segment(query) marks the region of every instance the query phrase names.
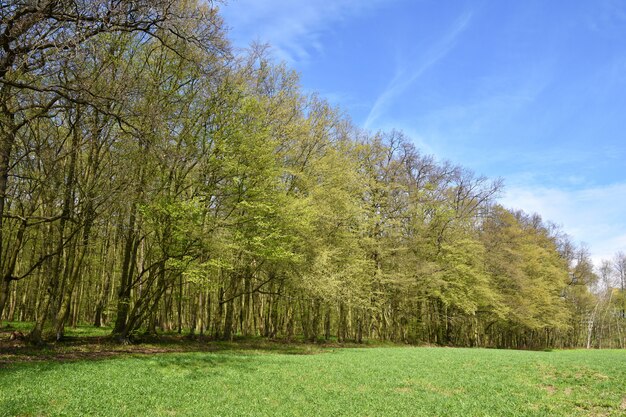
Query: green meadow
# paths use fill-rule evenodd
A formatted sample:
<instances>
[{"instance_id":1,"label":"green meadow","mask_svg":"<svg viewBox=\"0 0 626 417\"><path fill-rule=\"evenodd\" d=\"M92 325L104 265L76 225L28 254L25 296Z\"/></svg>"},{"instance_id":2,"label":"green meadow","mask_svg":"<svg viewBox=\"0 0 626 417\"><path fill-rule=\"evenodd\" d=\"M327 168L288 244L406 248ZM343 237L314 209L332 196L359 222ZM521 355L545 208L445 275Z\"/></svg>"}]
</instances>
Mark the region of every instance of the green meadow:
<instances>
[{"instance_id":1,"label":"green meadow","mask_svg":"<svg viewBox=\"0 0 626 417\"><path fill-rule=\"evenodd\" d=\"M626 416L626 351L610 350L581 350L544 352L478 349L392 347L352 348L325 348L303 345L271 349L239 348L233 346L212 351L147 354L126 354L110 358L80 359L71 360L55 358L6 361L0 366L0 415L7 416L544 416Z\"/></svg>"}]
</instances>

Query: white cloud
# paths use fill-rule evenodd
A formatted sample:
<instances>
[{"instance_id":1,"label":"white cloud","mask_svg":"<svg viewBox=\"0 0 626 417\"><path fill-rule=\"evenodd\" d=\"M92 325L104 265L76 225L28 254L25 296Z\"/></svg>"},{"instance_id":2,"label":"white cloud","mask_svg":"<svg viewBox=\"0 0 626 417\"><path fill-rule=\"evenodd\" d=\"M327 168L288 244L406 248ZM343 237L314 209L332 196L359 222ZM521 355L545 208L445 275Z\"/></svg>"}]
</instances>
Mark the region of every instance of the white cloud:
<instances>
[{"instance_id":1,"label":"white cloud","mask_svg":"<svg viewBox=\"0 0 626 417\"><path fill-rule=\"evenodd\" d=\"M603 186L591 187L569 190L559 188L539 187L527 185L518 185L507 188L501 202L505 206L509 208L521 209L527 212L537 212L545 219L561 225L564 231L572 236L576 241L588 243L595 264L599 265L601 259L610 259L618 251L626 251L626 216L624 216L624 207L626 207L626 182Z\"/></svg>"},{"instance_id":2,"label":"white cloud","mask_svg":"<svg viewBox=\"0 0 626 417\"><path fill-rule=\"evenodd\" d=\"M389 4L389 0L344 0L322 1L298 0L231 0L222 10L227 26L233 29L231 35L237 47L247 47L251 41L256 41L270 44L277 59L286 61L290 65L308 61L312 54L320 54L323 49L321 36L328 31L332 30L333 25L346 19L366 12L378 6Z\"/></svg>"},{"instance_id":3,"label":"white cloud","mask_svg":"<svg viewBox=\"0 0 626 417\"><path fill-rule=\"evenodd\" d=\"M485 94L480 94L465 103L458 103L435 109L421 117L421 122L431 129L437 131L443 131L444 136L457 135L467 137L468 133L478 133L488 130L510 119L514 114L532 103L550 82L549 72L534 75L525 80L516 80L494 91L489 91Z\"/></svg>"},{"instance_id":4,"label":"white cloud","mask_svg":"<svg viewBox=\"0 0 626 417\"><path fill-rule=\"evenodd\" d=\"M364 123L364 128L369 129L382 116L394 99L408 88L422 75L439 61L446 56L455 45L459 36L468 26L472 17L472 13L466 13L456 20L444 36L432 45L428 51L410 66L400 67L396 70L396 74L383 92L379 95L371 109Z\"/></svg>"}]
</instances>

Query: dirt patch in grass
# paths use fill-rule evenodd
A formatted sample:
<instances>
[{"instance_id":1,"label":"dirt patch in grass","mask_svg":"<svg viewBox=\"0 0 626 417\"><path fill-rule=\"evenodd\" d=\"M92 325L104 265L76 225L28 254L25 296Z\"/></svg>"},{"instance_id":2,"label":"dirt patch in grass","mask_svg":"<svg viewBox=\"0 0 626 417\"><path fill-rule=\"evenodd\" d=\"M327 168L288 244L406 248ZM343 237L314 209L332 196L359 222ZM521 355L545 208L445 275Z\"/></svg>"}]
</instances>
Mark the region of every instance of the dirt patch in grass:
<instances>
[{"instance_id":1,"label":"dirt patch in grass","mask_svg":"<svg viewBox=\"0 0 626 417\"><path fill-rule=\"evenodd\" d=\"M609 379L609 377L599 372L594 371L592 370L584 369L574 375L575 380L582 380L586 378L598 380L605 380Z\"/></svg>"},{"instance_id":2,"label":"dirt patch in grass","mask_svg":"<svg viewBox=\"0 0 626 417\"><path fill-rule=\"evenodd\" d=\"M543 385L542 387L548 394L552 395L556 394L560 391L559 390L556 386L552 385ZM562 390L563 395L570 397L573 393L573 388L571 387L567 387Z\"/></svg>"},{"instance_id":3,"label":"dirt patch in grass","mask_svg":"<svg viewBox=\"0 0 626 417\"><path fill-rule=\"evenodd\" d=\"M557 392L557 388L556 387L551 385L546 385L548 386L544 386L543 388L547 393L552 395L556 393Z\"/></svg>"}]
</instances>

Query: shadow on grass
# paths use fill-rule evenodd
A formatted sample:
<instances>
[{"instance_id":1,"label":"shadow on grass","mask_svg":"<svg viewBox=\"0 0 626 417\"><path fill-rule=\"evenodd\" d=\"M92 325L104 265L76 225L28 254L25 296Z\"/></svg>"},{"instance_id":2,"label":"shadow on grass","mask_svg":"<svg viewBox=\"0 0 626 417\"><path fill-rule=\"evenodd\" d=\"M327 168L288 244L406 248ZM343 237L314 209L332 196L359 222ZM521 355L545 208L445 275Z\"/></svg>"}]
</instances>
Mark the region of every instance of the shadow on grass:
<instances>
[{"instance_id":1,"label":"shadow on grass","mask_svg":"<svg viewBox=\"0 0 626 417\"><path fill-rule=\"evenodd\" d=\"M54 375L60 370L79 375L96 372L100 369L119 374L121 369L132 372L147 373L158 379L161 375L184 375L186 379L202 379L211 374L222 374L234 371L238 374L251 374L259 371L261 356L251 355L244 355L237 351L203 352L161 352L147 355L145 351L141 353L133 352L122 352L105 354L50 356L26 361L18 360L7 363L0 363L0 379L24 372L43 377L47 374ZM69 366L79 367L62 370Z\"/></svg>"},{"instance_id":2,"label":"shadow on grass","mask_svg":"<svg viewBox=\"0 0 626 417\"><path fill-rule=\"evenodd\" d=\"M204 352L227 352L234 355L269 354L298 355L310 355L331 351L333 347L343 347L347 345L327 344L317 344L280 340L271 340L259 337L249 338L237 338L232 341L217 341L202 337L194 337L168 334L156 336L142 336L134 339L134 343L128 344L120 344L113 338L109 336L67 336L57 342L49 342L39 346L34 346L23 340L10 340L6 337L0 338L0 368L5 368L10 364L29 362L61 362L110 359L115 357L126 356L159 355L169 353Z\"/></svg>"}]
</instances>

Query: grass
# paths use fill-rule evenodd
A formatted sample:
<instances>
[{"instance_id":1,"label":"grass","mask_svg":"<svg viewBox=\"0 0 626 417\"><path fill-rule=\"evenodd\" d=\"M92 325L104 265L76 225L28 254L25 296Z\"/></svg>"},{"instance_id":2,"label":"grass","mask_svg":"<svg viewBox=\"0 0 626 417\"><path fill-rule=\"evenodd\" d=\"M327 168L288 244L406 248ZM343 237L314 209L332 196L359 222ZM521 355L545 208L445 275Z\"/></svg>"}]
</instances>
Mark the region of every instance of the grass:
<instances>
[{"instance_id":1,"label":"grass","mask_svg":"<svg viewBox=\"0 0 626 417\"><path fill-rule=\"evenodd\" d=\"M91 325L83 325L85 324L73 327L68 325L65 329L65 335L72 337L106 337L111 333L112 327L95 327ZM19 331L26 335L33 328L34 324L33 322L25 322L14 321L10 322L0 322L0 339L3 333L7 334L7 335L14 331Z\"/></svg>"},{"instance_id":2,"label":"grass","mask_svg":"<svg viewBox=\"0 0 626 417\"><path fill-rule=\"evenodd\" d=\"M0 415L5 416L204 416L564 416L626 416L626 351L565 351L543 352L467 349L390 347L337 349L302 346L268 349L249 346L245 349L222 345L217 351L171 353L148 355L131 355L97 360L48 360L5 364L0 370Z\"/></svg>"}]
</instances>

